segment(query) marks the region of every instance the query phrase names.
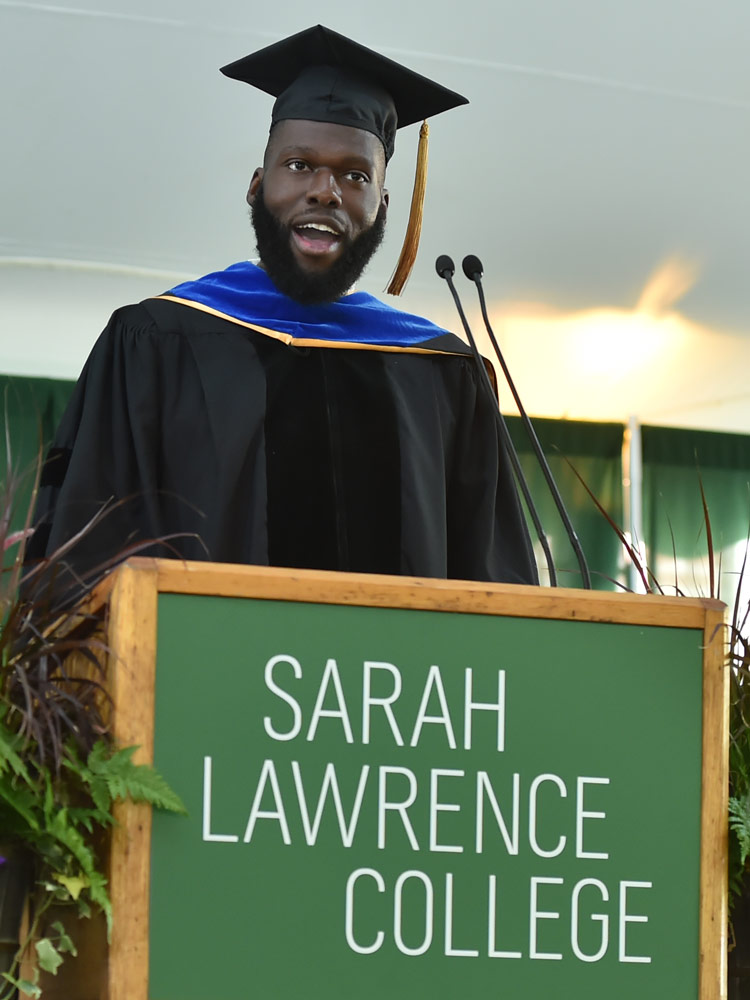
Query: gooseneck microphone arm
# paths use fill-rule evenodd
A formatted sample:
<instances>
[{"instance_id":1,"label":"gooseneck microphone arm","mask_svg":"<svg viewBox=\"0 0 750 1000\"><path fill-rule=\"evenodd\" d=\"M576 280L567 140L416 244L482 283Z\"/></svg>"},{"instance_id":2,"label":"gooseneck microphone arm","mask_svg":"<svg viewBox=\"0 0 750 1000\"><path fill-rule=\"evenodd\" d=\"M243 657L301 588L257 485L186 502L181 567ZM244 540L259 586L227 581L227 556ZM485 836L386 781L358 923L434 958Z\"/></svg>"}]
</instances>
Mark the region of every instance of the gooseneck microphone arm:
<instances>
[{"instance_id":1,"label":"gooseneck microphone arm","mask_svg":"<svg viewBox=\"0 0 750 1000\"><path fill-rule=\"evenodd\" d=\"M524 476L518 456L501 412L497 404L496 396L463 309L452 279L456 269L451 258L446 255L441 255L437 258L435 266L438 274L445 281L450 290L480 373L480 378L491 400L502 442L510 459L514 474L524 499L545 557L551 586L558 586L550 546L531 496L530 490Z\"/></svg>"},{"instance_id":2,"label":"gooseneck microphone arm","mask_svg":"<svg viewBox=\"0 0 750 1000\"><path fill-rule=\"evenodd\" d=\"M483 265L476 255L467 255L461 263L465 276L476 285L483 319L488 334L507 383L517 407L531 444L569 540L575 554L585 589L591 589L591 580L588 566L581 545L566 509L531 421L524 408L503 356L489 320L482 283Z\"/></svg>"}]
</instances>

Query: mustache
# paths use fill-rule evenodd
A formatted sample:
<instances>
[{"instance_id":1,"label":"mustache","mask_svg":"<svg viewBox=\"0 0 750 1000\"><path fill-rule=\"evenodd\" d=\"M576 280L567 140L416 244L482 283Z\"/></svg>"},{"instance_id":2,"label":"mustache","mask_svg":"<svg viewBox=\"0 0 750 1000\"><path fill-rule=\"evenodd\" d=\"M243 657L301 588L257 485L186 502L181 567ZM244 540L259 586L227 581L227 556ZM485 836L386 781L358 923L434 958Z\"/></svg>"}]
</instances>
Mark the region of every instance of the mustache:
<instances>
[{"instance_id":1,"label":"mustache","mask_svg":"<svg viewBox=\"0 0 750 1000\"><path fill-rule=\"evenodd\" d=\"M255 232L257 249L264 268L279 291L301 304L318 305L333 302L342 297L357 281L382 241L385 233L386 209L382 204L372 226L354 238L344 235L342 251L325 273L309 274L300 267L291 249L292 226L280 222L266 206L262 182L250 209L251 220Z\"/></svg>"}]
</instances>

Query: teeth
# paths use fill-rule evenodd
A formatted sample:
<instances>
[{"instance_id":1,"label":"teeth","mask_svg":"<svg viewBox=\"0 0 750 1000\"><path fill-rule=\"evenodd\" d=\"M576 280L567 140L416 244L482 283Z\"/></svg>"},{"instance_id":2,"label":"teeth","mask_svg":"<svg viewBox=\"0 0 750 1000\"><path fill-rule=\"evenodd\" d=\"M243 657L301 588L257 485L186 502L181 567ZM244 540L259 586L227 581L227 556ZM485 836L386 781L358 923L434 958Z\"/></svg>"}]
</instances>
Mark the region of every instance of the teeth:
<instances>
[{"instance_id":1,"label":"teeth","mask_svg":"<svg viewBox=\"0 0 750 1000\"><path fill-rule=\"evenodd\" d=\"M312 223L300 225L298 228L305 229L311 229L323 232L328 232L338 237L339 233L331 227L324 224Z\"/></svg>"}]
</instances>

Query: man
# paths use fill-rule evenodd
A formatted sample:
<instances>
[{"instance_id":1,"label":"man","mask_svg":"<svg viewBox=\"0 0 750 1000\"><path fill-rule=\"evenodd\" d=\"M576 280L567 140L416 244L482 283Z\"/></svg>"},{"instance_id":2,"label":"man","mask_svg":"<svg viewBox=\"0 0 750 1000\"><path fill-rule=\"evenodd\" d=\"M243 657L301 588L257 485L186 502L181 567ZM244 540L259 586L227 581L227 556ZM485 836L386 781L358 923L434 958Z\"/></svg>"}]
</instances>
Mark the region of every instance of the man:
<instances>
[{"instance_id":1,"label":"man","mask_svg":"<svg viewBox=\"0 0 750 1000\"><path fill-rule=\"evenodd\" d=\"M225 72L277 96L263 165L254 171L248 194L261 265L244 262L115 313L91 354L49 457L32 556L49 552L76 533L108 498L115 505L76 547L75 568L85 573L133 542L172 536L171 554L214 561L532 583L536 570L507 459L498 441L493 400L486 398L466 344L423 319L394 310L366 293L349 291L382 238L389 198L384 179L397 127L460 104L466 99L319 25L224 68Z\"/></svg>"}]
</instances>

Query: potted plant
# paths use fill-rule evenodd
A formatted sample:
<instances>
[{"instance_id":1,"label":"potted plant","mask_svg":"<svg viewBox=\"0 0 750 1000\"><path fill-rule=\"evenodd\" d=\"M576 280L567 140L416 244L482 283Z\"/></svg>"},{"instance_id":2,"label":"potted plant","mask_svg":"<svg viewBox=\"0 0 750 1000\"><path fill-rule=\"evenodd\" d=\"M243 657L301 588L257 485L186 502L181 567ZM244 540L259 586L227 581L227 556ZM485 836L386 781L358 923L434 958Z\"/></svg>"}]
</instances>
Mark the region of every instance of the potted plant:
<instances>
[{"instance_id":1,"label":"potted plant","mask_svg":"<svg viewBox=\"0 0 750 1000\"><path fill-rule=\"evenodd\" d=\"M730 688L729 809L730 842L729 863L730 913L729 1000L745 1000L750 997L750 879L748 875L748 860L750 856L750 605L740 600L739 589L733 605L729 629ZM741 569L743 579L747 560L747 555Z\"/></svg>"},{"instance_id":2,"label":"potted plant","mask_svg":"<svg viewBox=\"0 0 750 1000\"><path fill-rule=\"evenodd\" d=\"M25 543L32 533L31 520L36 484L27 503L23 498L29 493L27 477L17 474L9 460L0 495L0 552L4 555L0 585L0 1000L16 997L18 990L33 998L41 997L40 972L55 974L66 953L76 954L76 945L59 914L69 910L84 918L99 910L110 924L111 914L101 848L112 819L112 803L125 797L175 811L184 811L181 801L152 768L132 762L134 747L115 747L108 735L108 700L105 689L107 649L103 637L102 612L90 601L96 585L113 565L136 550L131 547L81 579L68 572L66 560L77 543L108 512L104 508L77 537L36 565L24 565ZM29 913L23 941L18 939L23 908ZM21 505L24 511L20 529L12 530Z\"/></svg>"}]
</instances>

